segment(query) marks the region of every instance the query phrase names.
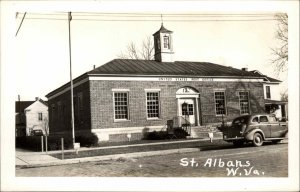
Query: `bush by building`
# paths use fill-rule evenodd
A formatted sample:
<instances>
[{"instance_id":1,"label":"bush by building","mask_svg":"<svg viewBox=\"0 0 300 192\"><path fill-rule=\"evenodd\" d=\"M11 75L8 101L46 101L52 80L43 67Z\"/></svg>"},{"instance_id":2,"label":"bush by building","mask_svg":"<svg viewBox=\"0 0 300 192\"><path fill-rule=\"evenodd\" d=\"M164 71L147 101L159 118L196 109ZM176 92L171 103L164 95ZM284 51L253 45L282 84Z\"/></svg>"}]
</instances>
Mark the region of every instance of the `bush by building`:
<instances>
[{"instance_id":1,"label":"bush by building","mask_svg":"<svg viewBox=\"0 0 300 192\"><path fill-rule=\"evenodd\" d=\"M145 135L144 139L147 140L162 140L169 139L173 136L176 136L172 138L182 139L187 137L185 136L188 136L188 133L184 130L180 128L175 128L172 135L171 135L166 131L156 131L150 132L146 134Z\"/></svg>"},{"instance_id":2,"label":"bush by building","mask_svg":"<svg viewBox=\"0 0 300 192\"><path fill-rule=\"evenodd\" d=\"M93 133L87 133L89 134L80 135L75 137L75 141L78 143L80 143L80 146L90 147L91 146L96 146L98 144L98 140L99 141L97 136Z\"/></svg>"}]
</instances>

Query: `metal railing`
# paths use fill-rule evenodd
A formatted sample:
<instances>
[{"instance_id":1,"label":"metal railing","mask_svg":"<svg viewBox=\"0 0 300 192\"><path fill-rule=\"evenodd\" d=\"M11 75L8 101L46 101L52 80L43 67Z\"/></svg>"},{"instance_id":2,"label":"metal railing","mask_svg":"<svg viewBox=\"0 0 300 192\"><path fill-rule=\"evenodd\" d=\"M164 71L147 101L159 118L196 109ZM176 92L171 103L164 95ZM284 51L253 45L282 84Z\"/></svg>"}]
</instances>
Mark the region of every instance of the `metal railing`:
<instances>
[{"instance_id":1,"label":"metal railing","mask_svg":"<svg viewBox=\"0 0 300 192\"><path fill-rule=\"evenodd\" d=\"M171 121L167 122L170 124L172 120L172 123L173 124L168 126L172 126L174 128L180 128L187 132L190 136L191 132L191 123L185 118L181 116L175 116Z\"/></svg>"}]
</instances>

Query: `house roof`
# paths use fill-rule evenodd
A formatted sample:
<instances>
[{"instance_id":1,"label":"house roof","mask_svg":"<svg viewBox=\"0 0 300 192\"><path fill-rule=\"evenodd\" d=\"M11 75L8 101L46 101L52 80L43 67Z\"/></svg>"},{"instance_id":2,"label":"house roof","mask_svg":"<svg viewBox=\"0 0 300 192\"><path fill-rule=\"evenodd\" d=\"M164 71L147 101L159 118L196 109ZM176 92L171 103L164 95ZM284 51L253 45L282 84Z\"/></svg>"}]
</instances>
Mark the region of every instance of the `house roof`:
<instances>
[{"instance_id":1,"label":"house roof","mask_svg":"<svg viewBox=\"0 0 300 192\"><path fill-rule=\"evenodd\" d=\"M267 78L268 81L272 83L279 83L283 81L281 81L267 76L264 77Z\"/></svg>"},{"instance_id":2,"label":"house roof","mask_svg":"<svg viewBox=\"0 0 300 192\"><path fill-rule=\"evenodd\" d=\"M174 32L167 29L163 26L163 22L161 26L161 27L158 31L153 34L153 36L157 34L158 33L172 33Z\"/></svg>"},{"instance_id":3,"label":"house roof","mask_svg":"<svg viewBox=\"0 0 300 192\"><path fill-rule=\"evenodd\" d=\"M261 75L250 72L237 69L212 63L206 62L189 62L185 61L165 62L160 62L152 60L144 60L122 59L115 59L87 73L89 75L125 75L149 75L153 76L157 75L178 76L197 76L220 77L254 77L252 78L262 77Z\"/></svg>"},{"instance_id":4,"label":"house roof","mask_svg":"<svg viewBox=\"0 0 300 192\"><path fill-rule=\"evenodd\" d=\"M16 101L15 104L15 113L19 113L20 111L23 112L24 112L25 107L26 108L35 102L36 101Z\"/></svg>"},{"instance_id":5,"label":"house roof","mask_svg":"<svg viewBox=\"0 0 300 192\"><path fill-rule=\"evenodd\" d=\"M37 101L17 101L15 103L15 113L24 112L25 109ZM48 106L46 101L43 101L43 100L39 98L38 102L39 101L45 105Z\"/></svg>"},{"instance_id":6,"label":"house roof","mask_svg":"<svg viewBox=\"0 0 300 192\"><path fill-rule=\"evenodd\" d=\"M287 104L288 102L287 101L283 101L275 100L265 99L265 104L270 105L275 104L279 105L280 104Z\"/></svg>"},{"instance_id":7,"label":"house roof","mask_svg":"<svg viewBox=\"0 0 300 192\"><path fill-rule=\"evenodd\" d=\"M265 80L271 83L278 83L282 82L282 81L272 78L268 76L264 75L260 72L257 70L253 70L255 71L249 71L255 74L257 74L265 78Z\"/></svg>"}]
</instances>

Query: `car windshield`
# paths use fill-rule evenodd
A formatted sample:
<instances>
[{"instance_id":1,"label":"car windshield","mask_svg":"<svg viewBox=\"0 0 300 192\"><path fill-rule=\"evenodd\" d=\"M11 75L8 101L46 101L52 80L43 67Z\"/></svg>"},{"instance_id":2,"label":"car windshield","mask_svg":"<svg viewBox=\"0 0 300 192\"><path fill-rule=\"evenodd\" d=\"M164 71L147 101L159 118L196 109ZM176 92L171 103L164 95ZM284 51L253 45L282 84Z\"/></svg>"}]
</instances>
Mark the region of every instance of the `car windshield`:
<instances>
[{"instance_id":1,"label":"car windshield","mask_svg":"<svg viewBox=\"0 0 300 192\"><path fill-rule=\"evenodd\" d=\"M250 116L243 116L239 117L233 120L232 124L235 125L243 124L248 122Z\"/></svg>"}]
</instances>

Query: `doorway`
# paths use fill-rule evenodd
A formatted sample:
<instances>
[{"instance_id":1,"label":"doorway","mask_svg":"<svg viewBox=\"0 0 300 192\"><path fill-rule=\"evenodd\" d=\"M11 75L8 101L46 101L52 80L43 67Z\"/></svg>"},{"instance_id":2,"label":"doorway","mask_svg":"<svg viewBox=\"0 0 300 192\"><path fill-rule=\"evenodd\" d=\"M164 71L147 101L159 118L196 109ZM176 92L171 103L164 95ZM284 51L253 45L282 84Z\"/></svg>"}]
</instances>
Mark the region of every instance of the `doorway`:
<instances>
[{"instance_id":1,"label":"doorway","mask_svg":"<svg viewBox=\"0 0 300 192\"><path fill-rule=\"evenodd\" d=\"M181 116L188 121L191 125L195 125L195 104L194 99L179 99L179 115Z\"/></svg>"},{"instance_id":2,"label":"doorway","mask_svg":"<svg viewBox=\"0 0 300 192\"><path fill-rule=\"evenodd\" d=\"M200 125L199 114L199 93L196 89L189 87L185 87L178 89L176 93L177 103L177 116L181 117L186 120L193 126L198 126Z\"/></svg>"}]
</instances>

